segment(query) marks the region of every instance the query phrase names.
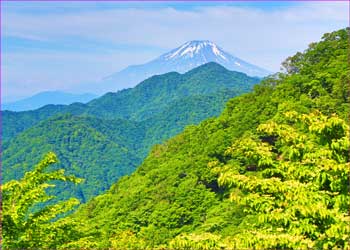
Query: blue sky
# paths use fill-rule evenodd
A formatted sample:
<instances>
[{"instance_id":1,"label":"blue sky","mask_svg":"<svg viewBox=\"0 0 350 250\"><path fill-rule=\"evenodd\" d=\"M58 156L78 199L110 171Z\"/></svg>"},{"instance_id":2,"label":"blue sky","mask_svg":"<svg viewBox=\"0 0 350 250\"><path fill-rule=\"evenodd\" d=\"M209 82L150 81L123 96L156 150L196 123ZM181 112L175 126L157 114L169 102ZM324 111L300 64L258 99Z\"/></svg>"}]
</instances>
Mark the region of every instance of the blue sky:
<instances>
[{"instance_id":1,"label":"blue sky","mask_svg":"<svg viewBox=\"0 0 350 250\"><path fill-rule=\"evenodd\" d=\"M348 2L306 2L290 1L280 2L271 2L96 2L2 2L2 90L4 102L13 100L47 90L61 90L73 92L85 92L79 88L81 83L97 81L130 65L144 63L190 40L212 40L225 50L242 59L272 71L278 71L281 61L298 51L304 50L310 42L319 40L323 33L346 27L348 23ZM116 89L123 87L118 85Z\"/></svg>"}]
</instances>

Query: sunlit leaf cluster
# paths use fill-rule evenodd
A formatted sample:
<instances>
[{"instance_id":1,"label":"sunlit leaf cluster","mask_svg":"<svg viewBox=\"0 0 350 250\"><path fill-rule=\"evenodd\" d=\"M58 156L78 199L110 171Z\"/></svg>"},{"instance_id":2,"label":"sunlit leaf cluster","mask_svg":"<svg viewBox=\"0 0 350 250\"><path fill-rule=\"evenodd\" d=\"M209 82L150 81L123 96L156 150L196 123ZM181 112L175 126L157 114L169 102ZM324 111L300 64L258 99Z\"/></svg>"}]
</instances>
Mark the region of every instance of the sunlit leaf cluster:
<instances>
[{"instance_id":1,"label":"sunlit leaf cluster","mask_svg":"<svg viewBox=\"0 0 350 250\"><path fill-rule=\"evenodd\" d=\"M232 240L245 247L310 247L336 247L345 248L349 247L350 234L348 209L350 202L350 193L348 188L350 168L349 157L349 126L335 115L328 117L318 112L300 115L294 112L286 114L286 122L282 124L271 121L258 127L259 138L244 138L235 142L225 153L235 159L239 154L244 159L239 159L241 167L246 167L248 172L250 164L257 164L253 175L238 173L236 165L226 166L225 170L218 179L220 185L232 188L230 199L241 206L247 215L245 219L251 223L249 228L242 229L241 233ZM260 140L271 137L275 139L269 144ZM282 238L299 239L292 244L288 239L284 244ZM262 168L261 160L269 163Z\"/></svg>"}]
</instances>

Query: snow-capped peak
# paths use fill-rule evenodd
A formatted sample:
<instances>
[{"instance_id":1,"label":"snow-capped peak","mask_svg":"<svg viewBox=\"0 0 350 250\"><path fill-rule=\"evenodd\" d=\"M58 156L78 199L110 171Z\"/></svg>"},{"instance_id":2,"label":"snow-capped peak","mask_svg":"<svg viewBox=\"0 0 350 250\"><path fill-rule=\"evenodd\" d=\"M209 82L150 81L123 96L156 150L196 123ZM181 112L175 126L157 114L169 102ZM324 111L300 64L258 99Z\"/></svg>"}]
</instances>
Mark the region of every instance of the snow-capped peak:
<instances>
[{"instance_id":1,"label":"snow-capped peak","mask_svg":"<svg viewBox=\"0 0 350 250\"><path fill-rule=\"evenodd\" d=\"M164 55L165 60L171 60L181 58L192 58L197 55L204 57L204 58L209 56L210 58L210 54L217 56L224 60L228 60L225 56L225 52L213 42L206 40L197 40L193 41L190 41Z\"/></svg>"},{"instance_id":2,"label":"snow-capped peak","mask_svg":"<svg viewBox=\"0 0 350 250\"><path fill-rule=\"evenodd\" d=\"M246 73L246 75L263 77L271 73L230 54L214 43L207 40L193 40L185 43L179 47L172 50L146 63L139 65L132 65L123 70L112 75L105 79L112 83L119 82L127 82L130 84L135 84L153 75L163 74L169 72L173 72L184 73L196 67L210 62L214 62L219 64L230 70Z\"/></svg>"}]
</instances>

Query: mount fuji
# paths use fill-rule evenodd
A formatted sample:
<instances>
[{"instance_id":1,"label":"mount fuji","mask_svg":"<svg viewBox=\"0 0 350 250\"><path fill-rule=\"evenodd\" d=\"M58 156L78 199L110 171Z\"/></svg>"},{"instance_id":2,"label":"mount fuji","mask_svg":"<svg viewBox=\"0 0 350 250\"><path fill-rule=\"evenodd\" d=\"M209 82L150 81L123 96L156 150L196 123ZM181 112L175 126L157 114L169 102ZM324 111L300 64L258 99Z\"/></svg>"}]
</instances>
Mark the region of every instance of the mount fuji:
<instances>
[{"instance_id":1,"label":"mount fuji","mask_svg":"<svg viewBox=\"0 0 350 250\"><path fill-rule=\"evenodd\" d=\"M119 89L131 87L145 79L152 76L174 71L179 73L183 73L201 65L211 62L216 62L228 69L234 71L242 72L250 76L264 77L271 73L266 70L247 62L232 55L225 51L213 42L206 40L198 40L196 41L190 41L173 50L172 50L149 62L141 65L133 65L126 68L121 71L104 78L99 84L99 87L104 88L104 91L115 91Z\"/></svg>"}]
</instances>

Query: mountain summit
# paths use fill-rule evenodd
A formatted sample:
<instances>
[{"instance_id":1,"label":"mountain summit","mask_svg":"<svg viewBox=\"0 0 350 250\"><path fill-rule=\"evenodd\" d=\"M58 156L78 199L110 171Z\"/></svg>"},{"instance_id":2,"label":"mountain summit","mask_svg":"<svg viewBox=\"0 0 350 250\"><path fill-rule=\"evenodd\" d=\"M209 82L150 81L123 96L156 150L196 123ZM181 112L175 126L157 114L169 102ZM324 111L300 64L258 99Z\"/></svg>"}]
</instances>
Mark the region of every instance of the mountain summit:
<instances>
[{"instance_id":1,"label":"mountain summit","mask_svg":"<svg viewBox=\"0 0 350 250\"><path fill-rule=\"evenodd\" d=\"M216 61L216 57L223 58L221 59L227 60L225 56L226 52L225 52L214 43L210 41L206 40L202 41L192 41L188 42L177 48L167 53L160 57L166 60L173 60L186 58L201 57L205 60L207 60L206 56L211 56L215 58Z\"/></svg>"},{"instance_id":2,"label":"mountain summit","mask_svg":"<svg viewBox=\"0 0 350 250\"><path fill-rule=\"evenodd\" d=\"M188 42L177 48L163 55L154 61L160 62L167 61L164 63L170 65L175 68L175 71L182 72L188 71L192 66L192 68L210 62L216 62L222 65L231 70L245 73L251 76L257 76L261 77L269 74L269 72L263 69L242 60L226 52L216 44L210 41L206 40L197 40Z\"/></svg>"},{"instance_id":3,"label":"mountain summit","mask_svg":"<svg viewBox=\"0 0 350 250\"><path fill-rule=\"evenodd\" d=\"M179 47L174 49L147 63L139 65L132 65L119 72L113 74L103 79L103 80L99 87L106 87L105 91L115 91L123 88L132 87L143 80L151 76L175 71L181 73L186 72L194 68L209 62L215 62L220 64L230 70L242 72L250 76L255 76L262 77L268 75L270 72L247 62L230 54L214 43L207 40L195 40L187 42Z\"/></svg>"}]
</instances>

